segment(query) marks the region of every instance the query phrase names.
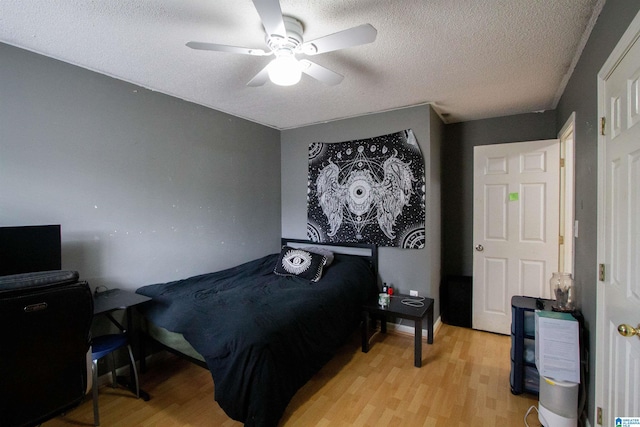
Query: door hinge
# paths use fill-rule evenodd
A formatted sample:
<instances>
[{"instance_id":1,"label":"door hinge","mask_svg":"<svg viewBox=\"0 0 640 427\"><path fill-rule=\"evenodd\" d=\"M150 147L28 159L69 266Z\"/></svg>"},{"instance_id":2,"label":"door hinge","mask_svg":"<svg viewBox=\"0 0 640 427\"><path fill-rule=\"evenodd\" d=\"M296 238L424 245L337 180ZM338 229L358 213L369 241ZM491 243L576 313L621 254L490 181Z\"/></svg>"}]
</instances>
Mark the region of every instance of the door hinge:
<instances>
[{"instance_id":1,"label":"door hinge","mask_svg":"<svg viewBox=\"0 0 640 427\"><path fill-rule=\"evenodd\" d=\"M601 407L597 407L597 418L596 422L598 425L602 425L602 409Z\"/></svg>"},{"instance_id":2,"label":"door hinge","mask_svg":"<svg viewBox=\"0 0 640 427\"><path fill-rule=\"evenodd\" d=\"M606 119L606 117L601 117L601 121L600 125L601 129L601 135L605 136Z\"/></svg>"},{"instance_id":3,"label":"door hinge","mask_svg":"<svg viewBox=\"0 0 640 427\"><path fill-rule=\"evenodd\" d=\"M560 235L562 236L559 236L559 245L564 245L564 236Z\"/></svg>"},{"instance_id":4,"label":"door hinge","mask_svg":"<svg viewBox=\"0 0 640 427\"><path fill-rule=\"evenodd\" d=\"M605 264L599 264L598 271L598 275L599 281L605 282Z\"/></svg>"},{"instance_id":5,"label":"door hinge","mask_svg":"<svg viewBox=\"0 0 640 427\"><path fill-rule=\"evenodd\" d=\"M560 160L560 166L561 168L565 167L565 160L566 159L562 158Z\"/></svg>"}]
</instances>

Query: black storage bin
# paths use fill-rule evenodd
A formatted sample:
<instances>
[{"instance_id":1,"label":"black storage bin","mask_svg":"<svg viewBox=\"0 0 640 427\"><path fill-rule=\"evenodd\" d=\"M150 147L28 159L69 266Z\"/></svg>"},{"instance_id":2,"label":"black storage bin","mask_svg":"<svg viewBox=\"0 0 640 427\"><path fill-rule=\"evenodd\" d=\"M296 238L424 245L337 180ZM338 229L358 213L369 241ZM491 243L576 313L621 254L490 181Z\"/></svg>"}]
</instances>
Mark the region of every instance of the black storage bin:
<instances>
[{"instance_id":1,"label":"black storage bin","mask_svg":"<svg viewBox=\"0 0 640 427\"><path fill-rule=\"evenodd\" d=\"M472 328L472 276L460 276L450 275L444 277L441 283L440 290L440 306L441 320L445 323L451 325Z\"/></svg>"}]
</instances>

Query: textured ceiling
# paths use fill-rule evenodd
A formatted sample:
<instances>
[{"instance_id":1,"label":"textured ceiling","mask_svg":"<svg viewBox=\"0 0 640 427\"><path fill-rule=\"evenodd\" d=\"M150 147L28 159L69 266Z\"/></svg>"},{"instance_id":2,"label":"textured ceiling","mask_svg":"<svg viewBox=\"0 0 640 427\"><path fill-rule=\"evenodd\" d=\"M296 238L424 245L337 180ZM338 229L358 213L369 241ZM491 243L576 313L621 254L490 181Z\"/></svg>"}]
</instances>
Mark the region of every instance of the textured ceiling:
<instances>
[{"instance_id":1,"label":"textured ceiling","mask_svg":"<svg viewBox=\"0 0 640 427\"><path fill-rule=\"evenodd\" d=\"M280 87L269 82L261 87L247 87L246 83L272 58L194 50L184 46L189 40L265 49L264 34L259 16L250 0L0 0L0 41L120 79L279 129L284 129L431 102L447 123L530 112L554 108L605 0L281 0L282 12L303 22L305 41L369 22L379 31L375 43L314 56L313 61L345 76L338 86L328 86L305 75L300 83L291 87Z\"/></svg>"}]
</instances>

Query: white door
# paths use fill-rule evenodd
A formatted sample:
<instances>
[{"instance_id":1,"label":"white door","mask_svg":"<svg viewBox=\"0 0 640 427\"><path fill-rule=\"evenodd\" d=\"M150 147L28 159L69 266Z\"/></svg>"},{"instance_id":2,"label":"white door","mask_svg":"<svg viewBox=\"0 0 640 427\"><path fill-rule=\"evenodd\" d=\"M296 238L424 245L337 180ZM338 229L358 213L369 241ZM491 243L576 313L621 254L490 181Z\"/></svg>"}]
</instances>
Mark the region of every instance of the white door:
<instances>
[{"instance_id":1,"label":"white door","mask_svg":"<svg viewBox=\"0 0 640 427\"><path fill-rule=\"evenodd\" d=\"M599 74L599 88L598 93L600 117L605 117L605 135L600 136L599 157L598 234L598 263L604 267L604 277L599 275L597 308L598 314L596 348L596 407L601 408L602 426L613 426L616 417L640 417L640 335L625 337L618 333L618 326L626 324L633 328L640 328L640 40L640 14L638 14ZM596 411L594 419L599 419Z\"/></svg>"},{"instance_id":2,"label":"white door","mask_svg":"<svg viewBox=\"0 0 640 427\"><path fill-rule=\"evenodd\" d=\"M511 296L522 295L548 298L550 293L548 284L552 274L558 268L559 198L559 140L547 140L527 142L478 146L474 148L474 216L473 299L472 328L509 335L511 322Z\"/></svg>"}]
</instances>

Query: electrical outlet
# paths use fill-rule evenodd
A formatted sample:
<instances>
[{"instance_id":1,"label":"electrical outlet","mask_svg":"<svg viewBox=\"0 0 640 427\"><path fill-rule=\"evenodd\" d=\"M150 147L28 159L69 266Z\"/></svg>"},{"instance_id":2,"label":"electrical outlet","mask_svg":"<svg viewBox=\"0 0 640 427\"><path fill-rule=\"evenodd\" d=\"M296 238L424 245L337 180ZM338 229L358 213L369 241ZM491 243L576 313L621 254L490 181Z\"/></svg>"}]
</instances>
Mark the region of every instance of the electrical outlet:
<instances>
[{"instance_id":1,"label":"electrical outlet","mask_svg":"<svg viewBox=\"0 0 640 427\"><path fill-rule=\"evenodd\" d=\"M418 295L418 291L412 290L410 290L410 296L417 297Z\"/></svg>"}]
</instances>

